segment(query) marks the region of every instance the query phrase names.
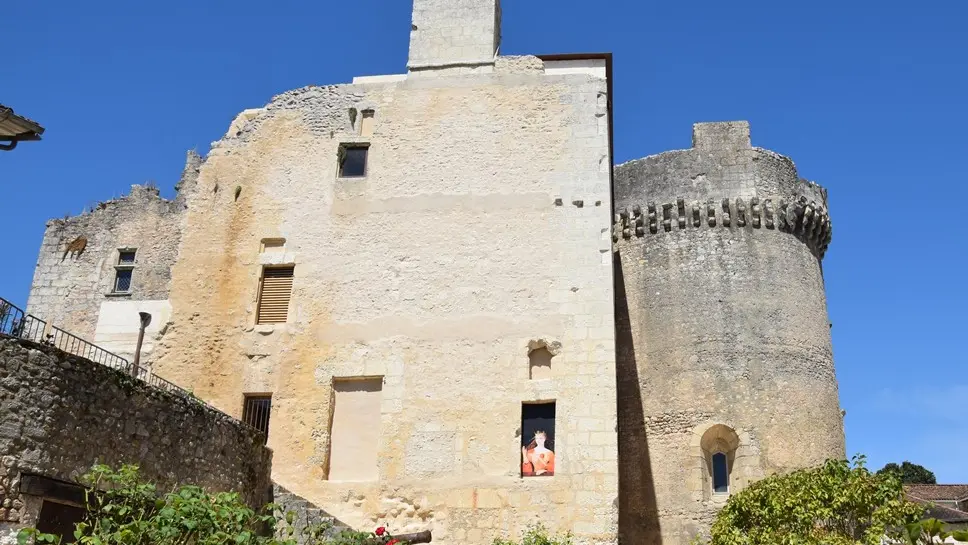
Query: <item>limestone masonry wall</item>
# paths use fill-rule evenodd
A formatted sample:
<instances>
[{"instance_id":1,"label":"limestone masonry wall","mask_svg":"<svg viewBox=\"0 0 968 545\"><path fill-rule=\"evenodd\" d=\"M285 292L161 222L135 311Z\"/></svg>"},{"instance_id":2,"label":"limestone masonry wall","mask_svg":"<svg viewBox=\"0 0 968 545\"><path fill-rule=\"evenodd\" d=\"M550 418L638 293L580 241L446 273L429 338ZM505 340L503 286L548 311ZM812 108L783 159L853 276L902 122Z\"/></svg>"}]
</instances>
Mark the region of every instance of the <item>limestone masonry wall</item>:
<instances>
[{"instance_id":1,"label":"limestone masonry wall","mask_svg":"<svg viewBox=\"0 0 968 545\"><path fill-rule=\"evenodd\" d=\"M111 369L42 345L0 337L0 463L0 534L35 523L41 500L24 494L20 487L23 475L30 474L74 482L97 462L117 466L123 463L139 464L145 477L154 480L162 491L177 484L194 483L214 491L237 490L252 506L263 506L269 499L272 452L264 446L260 432L200 403L156 389Z\"/></svg>"},{"instance_id":2,"label":"limestone masonry wall","mask_svg":"<svg viewBox=\"0 0 968 545\"><path fill-rule=\"evenodd\" d=\"M385 522L396 532L432 529L435 543L481 544L513 534L539 519L554 530L572 530L581 543L614 543L617 529L617 458L607 82L602 76L545 74L539 58L497 62L493 74L421 77L375 83L303 88L280 95L264 108L247 112L207 156L190 199L179 257L172 270L172 321L160 345L155 371L237 417L242 414L244 394L272 394L269 446L275 451L274 480L348 525L364 529ZM556 401L555 476L521 478L522 403ZM334 381L367 377L366 395L380 405L376 422L357 428L373 438L362 445L334 442ZM287 324L255 324L261 268L275 264L295 265ZM358 483L330 477L332 453L349 448L364 451L374 444L372 478ZM337 169L340 146L369 145L365 177L339 177ZM549 378L530 379L529 351L544 345L555 347ZM373 111L373 135L360 135L359 118L363 111ZM262 240L285 239L284 247L262 253ZM365 466L354 474L372 474Z\"/></svg>"},{"instance_id":3,"label":"limestone masonry wall","mask_svg":"<svg viewBox=\"0 0 968 545\"><path fill-rule=\"evenodd\" d=\"M27 312L83 338L103 344L110 350L121 349L122 355L130 357L138 327L138 310L142 308L163 316L152 325L146 352L150 352L151 337L158 332L158 325L167 321L167 302L170 285L170 269L176 258L185 206L185 196L192 188L200 159L197 154L189 153L188 164L179 186L180 196L172 201L161 198L156 187L133 185L129 195L102 203L83 215L49 222L42 242L29 298ZM114 284L120 249L136 249L129 292L116 294ZM102 308L124 312L121 323L109 315L102 316ZM106 318L107 335L98 332L99 321Z\"/></svg>"},{"instance_id":4,"label":"limestone masonry wall","mask_svg":"<svg viewBox=\"0 0 968 545\"><path fill-rule=\"evenodd\" d=\"M750 146L747 123L709 123L695 126L694 149L664 153L615 167L616 304L621 481L620 529L623 543L687 543L697 534L705 531L729 494L768 474L810 466L845 455L843 424L838 398L820 260L830 239L826 194L819 186L800 180L790 159ZM727 455L729 467L728 493L713 491L711 455L719 452Z\"/></svg>"}]
</instances>

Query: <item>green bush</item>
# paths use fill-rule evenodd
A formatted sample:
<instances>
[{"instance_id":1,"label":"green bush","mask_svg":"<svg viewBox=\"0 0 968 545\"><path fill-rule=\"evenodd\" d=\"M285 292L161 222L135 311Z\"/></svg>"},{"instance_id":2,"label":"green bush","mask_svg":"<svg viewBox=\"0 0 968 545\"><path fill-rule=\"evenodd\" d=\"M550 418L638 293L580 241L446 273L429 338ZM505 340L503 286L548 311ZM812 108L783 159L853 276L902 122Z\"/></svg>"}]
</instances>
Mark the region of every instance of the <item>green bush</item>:
<instances>
[{"instance_id":1,"label":"green bush","mask_svg":"<svg viewBox=\"0 0 968 545\"><path fill-rule=\"evenodd\" d=\"M85 476L87 513L84 521L76 525L74 536L77 543L86 545L296 545L295 514L291 512L282 513L277 505L269 504L261 514L248 507L237 493L209 493L197 486L182 486L171 492L160 495L155 485L142 480L137 466L126 465L117 470L98 464ZM326 521L307 521L299 535L307 545L397 545L401 543L382 527L371 533L346 530L334 533L332 524ZM60 544L60 538L29 528L21 531L17 537L20 545L31 543Z\"/></svg>"},{"instance_id":2,"label":"green bush","mask_svg":"<svg viewBox=\"0 0 968 545\"><path fill-rule=\"evenodd\" d=\"M885 537L909 542L914 532L921 540L923 507L906 500L898 474L891 472L873 474L864 467L864 457L855 457L853 465L845 460L828 462L822 466L769 477L753 484L730 498L715 520L711 533L711 545L880 545Z\"/></svg>"},{"instance_id":3,"label":"green bush","mask_svg":"<svg viewBox=\"0 0 968 545\"><path fill-rule=\"evenodd\" d=\"M528 527L522 534L520 541L516 541L504 539L495 539L492 545L572 545L573 537L571 533L550 535L545 527L541 524L537 524Z\"/></svg>"}]
</instances>

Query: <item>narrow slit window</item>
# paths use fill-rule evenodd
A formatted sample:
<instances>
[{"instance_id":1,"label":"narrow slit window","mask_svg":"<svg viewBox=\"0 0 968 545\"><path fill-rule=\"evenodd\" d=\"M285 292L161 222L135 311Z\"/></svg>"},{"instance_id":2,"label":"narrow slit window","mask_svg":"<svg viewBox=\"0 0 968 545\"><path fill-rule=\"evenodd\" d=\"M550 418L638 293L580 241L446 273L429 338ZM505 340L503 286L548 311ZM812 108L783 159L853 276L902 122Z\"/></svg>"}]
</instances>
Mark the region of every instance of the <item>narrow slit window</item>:
<instances>
[{"instance_id":1,"label":"narrow slit window","mask_svg":"<svg viewBox=\"0 0 968 545\"><path fill-rule=\"evenodd\" d=\"M294 274L294 266L286 266L284 267L266 267L263 271L263 277L261 282L256 321L257 324L271 324L287 322Z\"/></svg>"},{"instance_id":2,"label":"narrow slit window","mask_svg":"<svg viewBox=\"0 0 968 545\"><path fill-rule=\"evenodd\" d=\"M554 475L556 458L555 453L555 423L556 407L555 402L523 404L521 428L522 434L522 460L521 473L522 477L549 477Z\"/></svg>"},{"instance_id":3,"label":"narrow slit window","mask_svg":"<svg viewBox=\"0 0 968 545\"><path fill-rule=\"evenodd\" d=\"M243 422L265 434L265 441L267 441L269 430L269 426L271 407L271 396L265 395L246 395L243 410Z\"/></svg>"},{"instance_id":4,"label":"narrow slit window","mask_svg":"<svg viewBox=\"0 0 968 545\"><path fill-rule=\"evenodd\" d=\"M719 452L712 455L713 492L723 494L728 493L728 488L729 476L727 455L721 452Z\"/></svg>"},{"instance_id":5,"label":"narrow slit window","mask_svg":"<svg viewBox=\"0 0 968 545\"><path fill-rule=\"evenodd\" d=\"M373 135L374 127L374 118L375 112L372 110L363 110L360 126L360 136L369 137Z\"/></svg>"},{"instance_id":6,"label":"narrow slit window","mask_svg":"<svg viewBox=\"0 0 968 545\"><path fill-rule=\"evenodd\" d=\"M367 166L368 146L355 146L345 145L340 147L339 162L339 177L362 177L366 176Z\"/></svg>"}]
</instances>

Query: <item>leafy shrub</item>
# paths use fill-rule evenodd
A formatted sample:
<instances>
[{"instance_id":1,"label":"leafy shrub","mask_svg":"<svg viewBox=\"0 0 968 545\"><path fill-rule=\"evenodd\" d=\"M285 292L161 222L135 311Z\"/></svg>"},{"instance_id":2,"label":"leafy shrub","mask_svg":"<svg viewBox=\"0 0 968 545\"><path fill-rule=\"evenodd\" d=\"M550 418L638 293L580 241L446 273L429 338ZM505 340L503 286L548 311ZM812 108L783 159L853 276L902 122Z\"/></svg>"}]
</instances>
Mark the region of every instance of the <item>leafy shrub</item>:
<instances>
[{"instance_id":1,"label":"leafy shrub","mask_svg":"<svg viewBox=\"0 0 968 545\"><path fill-rule=\"evenodd\" d=\"M495 539L492 545L572 545L573 537L571 533L550 535L545 527L541 524L537 524L528 527L523 533L520 541L516 541L503 539Z\"/></svg>"},{"instance_id":2,"label":"leafy shrub","mask_svg":"<svg viewBox=\"0 0 968 545\"><path fill-rule=\"evenodd\" d=\"M782 475L775 475L754 483L729 499L712 526L711 545L857 545L879 545L885 537L906 542L911 525L917 525L923 513L923 507L906 500L898 474L891 472L873 474L864 467L864 457L855 457L853 465L846 460L829 461L822 466Z\"/></svg>"},{"instance_id":3,"label":"leafy shrub","mask_svg":"<svg viewBox=\"0 0 968 545\"><path fill-rule=\"evenodd\" d=\"M106 465L96 465L83 479L88 486L85 499L87 513L84 521L77 524L74 534L77 544L89 545L297 545L294 512L281 513L278 506L270 503L261 514L248 507L237 493L209 493L199 487L187 485L165 494L159 494L155 485L142 480L137 466L125 465L116 471ZM401 544L382 527L371 533L348 530L334 533L332 523L325 521L308 521L299 534L307 545L397 545ZM60 544L59 537L28 528L18 534L18 543Z\"/></svg>"}]
</instances>

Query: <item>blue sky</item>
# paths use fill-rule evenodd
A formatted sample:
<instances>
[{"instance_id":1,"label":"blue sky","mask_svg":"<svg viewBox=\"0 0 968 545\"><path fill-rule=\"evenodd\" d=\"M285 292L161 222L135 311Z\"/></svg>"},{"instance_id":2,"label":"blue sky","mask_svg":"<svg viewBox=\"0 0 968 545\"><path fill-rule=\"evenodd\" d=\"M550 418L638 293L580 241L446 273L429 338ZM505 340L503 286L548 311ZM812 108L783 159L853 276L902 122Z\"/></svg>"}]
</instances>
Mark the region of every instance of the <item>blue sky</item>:
<instances>
[{"instance_id":1,"label":"blue sky","mask_svg":"<svg viewBox=\"0 0 968 545\"><path fill-rule=\"evenodd\" d=\"M863 0L765 1L504 0L504 54L613 51L616 161L689 146L692 122L743 119L751 121L754 143L793 157L802 175L829 188L835 235L824 265L849 452L868 454L871 466L908 459L933 469L944 482L968 482L968 371L961 343L966 334L968 243L968 183L963 162L968 156L968 30L968 1L929 0L919 3ZM0 101L46 126L45 139L0 155L0 197L5 231L0 294L24 304L46 219L79 213L85 206L126 193L131 184L153 180L170 196L189 148L204 154L240 110L265 104L274 94L305 85L347 82L355 75L398 73L405 71L410 7L406 0L302 1L196 1L137 2L112 0L95 2L14 2L4 6L4 65L0 73Z\"/></svg>"}]
</instances>

